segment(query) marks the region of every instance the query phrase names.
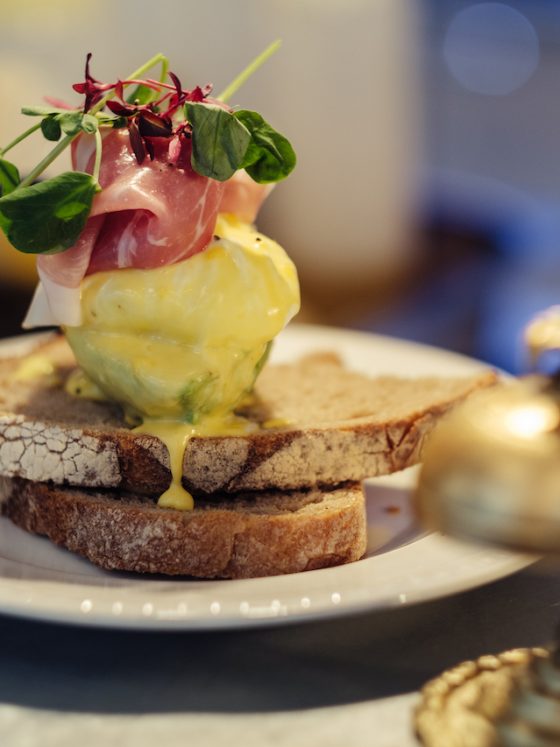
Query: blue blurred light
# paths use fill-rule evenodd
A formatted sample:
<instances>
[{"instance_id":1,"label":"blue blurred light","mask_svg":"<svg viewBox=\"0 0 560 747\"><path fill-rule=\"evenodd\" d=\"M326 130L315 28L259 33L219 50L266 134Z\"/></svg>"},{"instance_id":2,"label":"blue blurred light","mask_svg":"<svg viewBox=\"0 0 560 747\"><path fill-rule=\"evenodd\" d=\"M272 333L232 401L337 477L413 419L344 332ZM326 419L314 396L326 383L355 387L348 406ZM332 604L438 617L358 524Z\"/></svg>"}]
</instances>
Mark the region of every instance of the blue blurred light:
<instances>
[{"instance_id":1,"label":"blue blurred light","mask_svg":"<svg viewBox=\"0 0 560 747\"><path fill-rule=\"evenodd\" d=\"M451 73L460 84L472 92L488 95L507 95L519 88L531 77L539 63L539 40L536 30L526 16L505 3L485 2L463 9L453 18L446 32L443 50L444 59Z\"/></svg>"}]
</instances>

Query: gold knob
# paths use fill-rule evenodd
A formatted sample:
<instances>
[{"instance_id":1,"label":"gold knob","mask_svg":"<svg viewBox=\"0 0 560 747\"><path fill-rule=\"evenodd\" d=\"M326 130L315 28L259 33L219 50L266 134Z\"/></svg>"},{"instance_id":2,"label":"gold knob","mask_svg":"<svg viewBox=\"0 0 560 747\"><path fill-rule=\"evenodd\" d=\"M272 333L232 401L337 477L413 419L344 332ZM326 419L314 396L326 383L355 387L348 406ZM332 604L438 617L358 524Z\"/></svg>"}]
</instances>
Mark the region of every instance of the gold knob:
<instances>
[{"instance_id":1,"label":"gold knob","mask_svg":"<svg viewBox=\"0 0 560 747\"><path fill-rule=\"evenodd\" d=\"M532 377L526 380L503 384L473 397L455 411L439 426L425 449L416 500L418 512L423 523L430 528L468 539L482 540L494 544L531 552L560 552L560 391L544 377Z\"/></svg>"},{"instance_id":2,"label":"gold knob","mask_svg":"<svg viewBox=\"0 0 560 747\"><path fill-rule=\"evenodd\" d=\"M525 344L529 357L529 366L533 371L539 367L539 363L550 353L554 351L560 351L560 306L553 306L536 316L527 326L524 332L524 338Z\"/></svg>"}]
</instances>

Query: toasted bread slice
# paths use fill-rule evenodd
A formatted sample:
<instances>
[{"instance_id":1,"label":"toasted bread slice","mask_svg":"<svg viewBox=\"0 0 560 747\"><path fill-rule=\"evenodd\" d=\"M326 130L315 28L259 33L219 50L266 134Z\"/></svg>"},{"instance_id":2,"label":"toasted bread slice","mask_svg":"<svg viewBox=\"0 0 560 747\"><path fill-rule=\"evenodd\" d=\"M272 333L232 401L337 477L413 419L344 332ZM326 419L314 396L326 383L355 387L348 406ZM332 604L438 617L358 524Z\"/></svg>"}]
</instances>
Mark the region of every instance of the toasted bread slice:
<instances>
[{"instance_id":1,"label":"toasted bread slice","mask_svg":"<svg viewBox=\"0 0 560 747\"><path fill-rule=\"evenodd\" d=\"M466 378L401 378L390 376L371 378L345 369L335 355L314 355L296 363L266 366L256 384L254 401L239 413L265 427L246 436L192 437L184 454L183 483L196 496L252 490L295 490L334 485L398 471L418 461L424 439L441 415L476 389L494 384L497 378L491 370ZM22 359L0 360L0 475L58 484L122 490L149 495L160 495L170 484L169 454L164 444L154 436L134 434L125 424L118 406L72 398L62 386L75 361L62 337L43 345L39 353L56 361L56 373L21 379Z\"/></svg>"},{"instance_id":2,"label":"toasted bread slice","mask_svg":"<svg viewBox=\"0 0 560 747\"><path fill-rule=\"evenodd\" d=\"M342 564L359 559L366 551L366 524L363 492L358 484L334 490L287 493L268 492L232 497L198 500L194 510L187 512L159 508L147 497L58 487L16 479L1 479L0 491L2 512L24 530L47 537L105 569L192 576L204 578L243 578L291 573Z\"/></svg>"}]
</instances>

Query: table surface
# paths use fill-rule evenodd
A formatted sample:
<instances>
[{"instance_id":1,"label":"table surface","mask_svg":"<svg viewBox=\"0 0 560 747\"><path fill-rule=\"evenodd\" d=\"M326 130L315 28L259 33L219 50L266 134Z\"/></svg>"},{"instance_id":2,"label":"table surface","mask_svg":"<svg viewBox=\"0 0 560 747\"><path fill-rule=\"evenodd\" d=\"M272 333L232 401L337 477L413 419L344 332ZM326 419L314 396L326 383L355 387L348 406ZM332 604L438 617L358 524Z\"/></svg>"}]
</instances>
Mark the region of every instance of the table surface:
<instances>
[{"instance_id":1,"label":"table surface","mask_svg":"<svg viewBox=\"0 0 560 747\"><path fill-rule=\"evenodd\" d=\"M151 633L102 630L34 622L0 615L0 743L4 747L97 744L102 737L105 745L147 745L165 737L166 747L183 744L188 734L196 745L235 744L236 733L248 745L355 745L366 743L375 747L405 747L416 744L410 732L410 718L415 696L394 697L412 693L441 670L467 658L514 647L544 644L550 640L560 615L560 572L542 563L478 589L407 608L324 621L237 631L204 633Z\"/></svg>"}]
</instances>

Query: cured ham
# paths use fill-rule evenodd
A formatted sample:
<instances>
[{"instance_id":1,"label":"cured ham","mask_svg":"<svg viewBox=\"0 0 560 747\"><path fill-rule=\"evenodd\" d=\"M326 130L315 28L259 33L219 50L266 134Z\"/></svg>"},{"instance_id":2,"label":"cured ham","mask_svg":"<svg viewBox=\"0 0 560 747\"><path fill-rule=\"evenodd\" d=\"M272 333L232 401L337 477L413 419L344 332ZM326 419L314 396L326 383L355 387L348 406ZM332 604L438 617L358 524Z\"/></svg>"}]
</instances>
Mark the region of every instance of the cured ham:
<instances>
[{"instance_id":1,"label":"cured ham","mask_svg":"<svg viewBox=\"0 0 560 747\"><path fill-rule=\"evenodd\" d=\"M247 223L254 223L259 210L263 202L273 189L274 184L260 184L256 182L243 170L239 170L228 180L224 184L224 190L219 209L219 212L232 213Z\"/></svg>"},{"instance_id":2,"label":"cured ham","mask_svg":"<svg viewBox=\"0 0 560 747\"><path fill-rule=\"evenodd\" d=\"M81 321L79 285L85 276L96 272L127 268L149 269L179 262L203 250L211 242L218 212L232 213L248 223L253 223L263 201L273 186L257 184L243 171L238 171L229 181L221 182L199 175L192 169L188 157L175 164L168 159L168 141L154 142L154 160L146 159L140 166L132 150L127 130L112 130L103 138L103 154L99 180L102 190L94 199L89 219L74 246L60 254L38 256L37 266L41 283L24 322L24 327L52 325L79 325ZM92 173L95 154L94 138L80 137L73 143L72 152L73 168Z\"/></svg>"},{"instance_id":3,"label":"cured ham","mask_svg":"<svg viewBox=\"0 0 560 747\"><path fill-rule=\"evenodd\" d=\"M102 190L94 199L89 221L74 247L60 254L39 256L38 263L39 275L66 287L77 287L85 275L94 272L131 267L147 269L174 263L201 251L209 242L212 236L223 191L223 184L195 173L188 162L176 167L167 160L167 142L156 148L155 157L139 165L132 151L127 130L113 130L103 139L103 156L99 180ZM73 150L73 165L76 170L92 172L94 159L93 138L79 138Z\"/></svg>"}]
</instances>

